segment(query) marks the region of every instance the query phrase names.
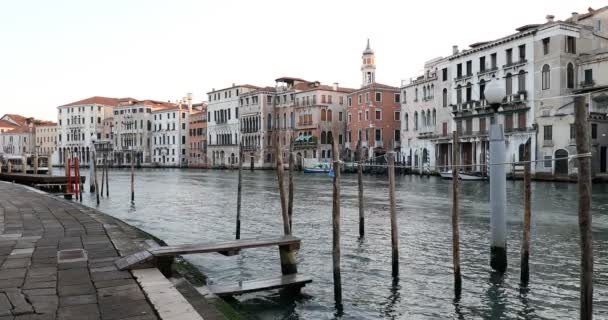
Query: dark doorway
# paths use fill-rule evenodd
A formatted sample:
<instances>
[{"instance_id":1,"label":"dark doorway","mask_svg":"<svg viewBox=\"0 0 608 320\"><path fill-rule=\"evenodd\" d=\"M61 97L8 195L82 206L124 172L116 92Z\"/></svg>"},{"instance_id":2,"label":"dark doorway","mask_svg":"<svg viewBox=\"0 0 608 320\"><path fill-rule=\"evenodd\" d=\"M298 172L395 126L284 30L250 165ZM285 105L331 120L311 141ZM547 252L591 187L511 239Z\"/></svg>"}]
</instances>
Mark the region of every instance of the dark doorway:
<instances>
[{"instance_id":1,"label":"dark doorway","mask_svg":"<svg viewBox=\"0 0 608 320\"><path fill-rule=\"evenodd\" d=\"M555 160L555 175L568 175L568 161L567 159L564 159L560 160ZM555 158L563 158L568 157L568 153L565 149L560 149L555 152Z\"/></svg>"}]
</instances>

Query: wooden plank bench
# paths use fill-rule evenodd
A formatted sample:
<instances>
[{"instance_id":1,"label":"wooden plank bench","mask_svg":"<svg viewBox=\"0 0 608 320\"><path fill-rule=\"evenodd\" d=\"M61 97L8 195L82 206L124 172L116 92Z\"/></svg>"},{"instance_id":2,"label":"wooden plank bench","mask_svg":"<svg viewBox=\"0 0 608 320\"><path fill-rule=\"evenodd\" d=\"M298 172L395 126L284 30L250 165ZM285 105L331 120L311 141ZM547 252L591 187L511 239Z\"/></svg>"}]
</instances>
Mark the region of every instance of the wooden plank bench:
<instances>
[{"instance_id":1,"label":"wooden plank bench","mask_svg":"<svg viewBox=\"0 0 608 320\"><path fill-rule=\"evenodd\" d=\"M252 292L276 289L287 287L302 287L312 282L312 279L301 274L292 274L290 275L285 275L273 278L247 281L240 281L236 283L212 285L208 286L209 290L218 296L227 296L238 295Z\"/></svg>"},{"instance_id":2,"label":"wooden plank bench","mask_svg":"<svg viewBox=\"0 0 608 320\"><path fill-rule=\"evenodd\" d=\"M181 245L160 247L152 248L123 257L115 261L115 264L119 270L135 269L145 267L149 267L151 263L155 264L166 275L170 274L170 266L174 257L180 255L204 253L216 253L237 252L243 249L276 246L280 248L288 248L291 250L299 250L301 239L291 236L283 236L285 237L266 239L244 239L218 243L189 244Z\"/></svg>"}]
</instances>

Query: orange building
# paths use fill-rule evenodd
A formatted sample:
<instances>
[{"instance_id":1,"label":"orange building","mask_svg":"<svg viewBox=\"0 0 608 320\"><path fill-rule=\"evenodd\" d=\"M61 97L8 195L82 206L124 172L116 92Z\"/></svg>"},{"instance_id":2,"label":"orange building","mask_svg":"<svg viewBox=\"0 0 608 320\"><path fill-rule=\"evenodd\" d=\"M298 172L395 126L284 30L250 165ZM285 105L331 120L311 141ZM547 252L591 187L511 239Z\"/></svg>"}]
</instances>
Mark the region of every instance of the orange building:
<instances>
[{"instance_id":1,"label":"orange building","mask_svg":"<svg viewBox=\"0 0 608 320\"><path fill-rule=\"evenodd\" d=\"M188 117L189 124L188 147L188 167L197 168L207 167L208 163L207 154L207 103L202 103L193 105L193 112Z\"/></svg>"},{"instance_id":2,"label":"orange building","mask_svg":"<svg viewBox=\"0 0 608 320\"><path fill-rule=\"evenodd\" d=\"M389 148L389 143L393 142L393 150L400 151L400 142L401 118L400 109L400 92L399 88L375 82L375 57L374 52L370 47L368 39L367 47L363 53L361 70L362 74L362 87L348 95L347 136L346 157L352 159L358 143L361 140L363 156L368 158L385 154Z\"/></svg>"}]
</instances>

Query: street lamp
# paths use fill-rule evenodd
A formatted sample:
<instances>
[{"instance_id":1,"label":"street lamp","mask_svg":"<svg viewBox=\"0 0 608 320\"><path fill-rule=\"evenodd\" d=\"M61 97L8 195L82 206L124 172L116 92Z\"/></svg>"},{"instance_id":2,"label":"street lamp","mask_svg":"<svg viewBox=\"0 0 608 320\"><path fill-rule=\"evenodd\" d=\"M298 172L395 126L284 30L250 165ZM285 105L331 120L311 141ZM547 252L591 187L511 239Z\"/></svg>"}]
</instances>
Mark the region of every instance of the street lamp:
<instances>
[{"instance_id":1,"label":"street lamp","mask_svg":"<svg viewBox=\"0 0 608 320\"><path fill-rule=\"evenodd\" d=\"M506 198L506 175L504 165L494 165L490 167L490 194L491 216L491 259L490 264L493 269L502 273L506 272L507 263L506 240L507 226L505 214ZM488 102L494 111L494 115L495 121L490 124L489 141L490 139L490 164L504 163L506 158L506 150L503 128L498 120L499 116L498 111L505 95L505 89L503 84L499 79L493 78L491 82L486 86L485 92L485 96Z\"/></svg>"}]
</instances>

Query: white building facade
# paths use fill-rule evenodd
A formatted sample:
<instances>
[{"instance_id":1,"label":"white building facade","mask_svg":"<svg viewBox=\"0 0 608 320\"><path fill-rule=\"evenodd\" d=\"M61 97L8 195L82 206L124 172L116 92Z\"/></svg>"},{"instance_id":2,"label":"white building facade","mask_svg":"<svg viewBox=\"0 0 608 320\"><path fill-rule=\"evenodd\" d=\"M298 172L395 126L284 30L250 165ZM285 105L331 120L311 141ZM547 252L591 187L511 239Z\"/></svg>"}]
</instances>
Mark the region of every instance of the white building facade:
<instances>
[{"instance_id":1,"label":"white building facade","mask_svg":"<svg viewBox=\"0 0 608 320\"><path fill-rule=\"evenodd\" d=\"M188 117L189 111L187 107L176 106L168 108L152 110L152 130L151 137L152 165L162 167L186 167L188 164L188 157L187 152L188 144L187 140L188 132Z\"/></svg>"}]
</instances>

